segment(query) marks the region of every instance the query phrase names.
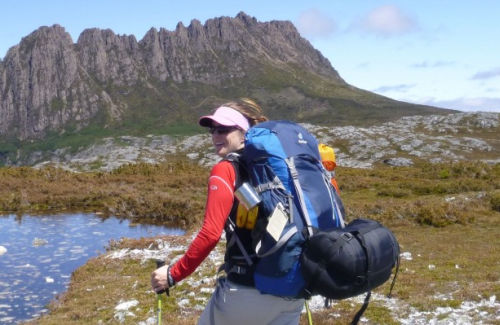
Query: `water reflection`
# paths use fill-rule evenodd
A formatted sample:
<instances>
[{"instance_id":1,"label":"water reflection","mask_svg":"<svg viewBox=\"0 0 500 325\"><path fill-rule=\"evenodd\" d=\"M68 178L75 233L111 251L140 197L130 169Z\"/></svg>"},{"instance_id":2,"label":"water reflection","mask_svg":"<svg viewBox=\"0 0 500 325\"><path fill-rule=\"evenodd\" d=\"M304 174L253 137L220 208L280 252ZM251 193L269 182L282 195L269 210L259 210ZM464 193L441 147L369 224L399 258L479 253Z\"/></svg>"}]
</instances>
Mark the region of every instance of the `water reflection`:
<instances>
[{"instance_id":1,"label":"water reflection","mask_svg":"<svg viewBox=\"0 0 500 325\"><path fill-rule=\"evenodd\" d=\"M14 215L0 216L0 251L4 253L0 255L0 324L12 324L22 320L33 318L46 311L45 306L59 293L65 291L69 282L72 271L84 264L90 258L103 252L110 239L147 237L170 234L182 234L182 230L148 225L130 226L128 221L109 218L104 220L93 214L74 214L70 215L32 216L19 217Z\"/></svg>"}]
</instances>

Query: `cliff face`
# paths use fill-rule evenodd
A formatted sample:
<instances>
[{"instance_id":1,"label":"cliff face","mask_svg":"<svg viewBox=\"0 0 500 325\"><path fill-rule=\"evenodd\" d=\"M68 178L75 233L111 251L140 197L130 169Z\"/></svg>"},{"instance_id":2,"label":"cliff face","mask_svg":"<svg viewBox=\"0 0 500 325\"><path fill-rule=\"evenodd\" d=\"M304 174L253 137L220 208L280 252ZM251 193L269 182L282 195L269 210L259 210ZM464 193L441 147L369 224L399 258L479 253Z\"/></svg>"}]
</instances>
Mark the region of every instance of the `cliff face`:
<instances>
[{"instance_id":1,"label":"cliff face","mask_svg":"<svg viewBox=\"0 0 500 325\"><path fill-rule=\"evenodd\" d=\"M19 45L10 49L2 63L0 73L1 77L0 88L1 93L0 110L0 134L14 135L22 139L37 135L48 128L57 128L71 119L79 120L88 118L97 111L97 106L92 104L92 95L89 99L89 87L83 82L79 69L77 54L70 36L59 25L50 27L43 27L23 39ZM71 105L68 105L68 98L71 98Z\"/></svg>"},{"instance_id":2,"label":"cliff face","mask_svg":"<svg viewBox=\"0 0 500 325\"><path fill-rule=\"evenodd\" d=\"M115 35L112 30L88 29L83 31L75 44L62 26L42 27L21 40L20 44L11 48L0 65L0 138L16 138L20 140L41 138L50 131L57 131L69 126L76 128L84 127L100 114L105 116L111 122L120 120L134 105L110 90L145 88L151 89L167 102L169 97L158 85L170 83L181 85L187 82L200 83L220 88L229 80L240 80L269 65L284 72L289 71L291 66L299 67L334 83L346 86L343 81L327 60L304 39L290 22L276 21L262 23L241 12L234 18L222 17L209 20L203 25L195 19L187 28L180 22L174 31L152 29L138 42L134 36Z\"/></svg>"}]
</instances>

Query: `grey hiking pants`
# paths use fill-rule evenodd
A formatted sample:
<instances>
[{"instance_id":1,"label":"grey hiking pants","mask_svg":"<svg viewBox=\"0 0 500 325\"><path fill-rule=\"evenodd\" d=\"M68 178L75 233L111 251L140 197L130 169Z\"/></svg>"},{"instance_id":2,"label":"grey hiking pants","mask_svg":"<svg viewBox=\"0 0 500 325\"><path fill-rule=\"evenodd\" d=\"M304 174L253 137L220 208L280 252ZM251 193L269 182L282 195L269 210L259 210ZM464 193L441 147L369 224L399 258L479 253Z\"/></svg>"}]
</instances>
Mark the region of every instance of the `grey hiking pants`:
<instances>
[{"instance_id":1,"label":"grey hiking pants","mask_svg":"<svg viewBox=\"0 0 500 325\"><path fill-rule=\"evenodd\" d=\"M304 299L287 299L271 295L262 294L254 288L241 285L232 282L224 278L219 278L216 289L204 310L197 324L200 325L295 325L299 324L300 316L302 310L304 306Z\"/></svg>"}]
</instances>

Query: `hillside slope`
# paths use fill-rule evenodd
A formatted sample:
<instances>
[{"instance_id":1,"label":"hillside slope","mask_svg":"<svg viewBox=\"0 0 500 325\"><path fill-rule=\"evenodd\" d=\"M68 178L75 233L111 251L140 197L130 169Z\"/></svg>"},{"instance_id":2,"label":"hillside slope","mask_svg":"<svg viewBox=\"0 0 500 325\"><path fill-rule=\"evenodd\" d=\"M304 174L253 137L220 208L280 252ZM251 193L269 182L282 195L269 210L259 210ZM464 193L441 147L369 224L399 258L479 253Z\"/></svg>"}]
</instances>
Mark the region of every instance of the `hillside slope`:
<instances>
[{"instance_id":1,"label":"hillside slope","mask_svg":"<svg viewBox=\"0 0 500 325\"><path fill-rule=\"evenodd\" d=\"M457 113L457 114L417 116L404 117L398 120L374 125L369 127L347 126L331 127L308 123L303 123L320 141L334 147L337 158L337 165L345 167L370 168L382 163L395 166L411 165L420 161L443 162L443 161L480 160L492 163L500 163L500 113ZM146 136L124 136L108 137L74 150L70 147L65 147L54 150L40 151L18 151L18 158L16 162L5 159L0 161L9 165L34 165L39 166L52 165L75 171L85 171L92 170L109 171L125 164L142 162L151 163L159 163L170 160L174 157L187 157L203 166L210 166L220 159L214 154L209 133L187 136L150 135Z\"/></svg>"}]
</instances>

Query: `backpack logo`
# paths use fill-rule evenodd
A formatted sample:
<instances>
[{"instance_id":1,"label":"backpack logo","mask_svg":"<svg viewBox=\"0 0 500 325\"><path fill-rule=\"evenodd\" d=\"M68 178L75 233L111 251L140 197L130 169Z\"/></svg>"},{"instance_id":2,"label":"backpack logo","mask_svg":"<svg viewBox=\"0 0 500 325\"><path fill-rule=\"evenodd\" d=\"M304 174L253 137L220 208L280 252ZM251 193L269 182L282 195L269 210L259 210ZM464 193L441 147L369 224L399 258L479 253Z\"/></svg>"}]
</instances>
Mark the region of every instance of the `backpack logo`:
<instances>
[{"instance_id":1,"label":"backpack logo","mask_svg":"<svg viewBox=\"0 0 500 325\"><path fill-rule=\"evenodd\" d=\"M301 132L299 132L298 135L298 143L301 144L307 144L308 142L306 140L305 141Z\"/></svg>"}]
</instances>

